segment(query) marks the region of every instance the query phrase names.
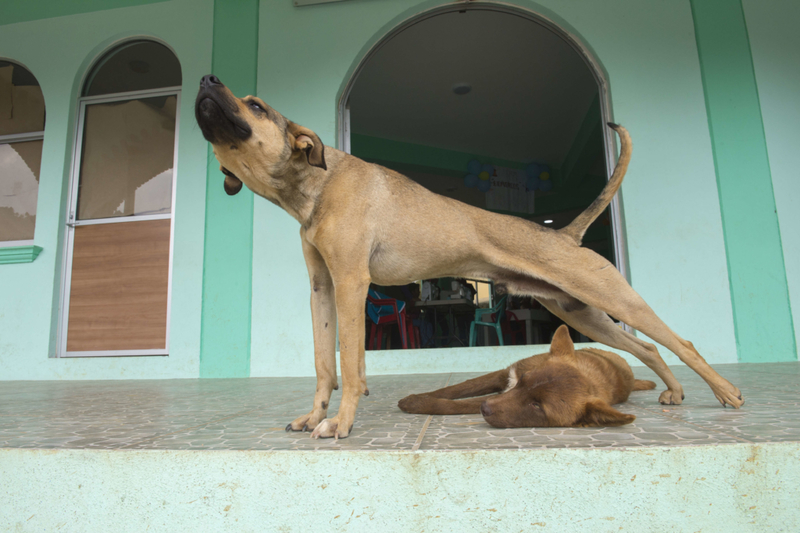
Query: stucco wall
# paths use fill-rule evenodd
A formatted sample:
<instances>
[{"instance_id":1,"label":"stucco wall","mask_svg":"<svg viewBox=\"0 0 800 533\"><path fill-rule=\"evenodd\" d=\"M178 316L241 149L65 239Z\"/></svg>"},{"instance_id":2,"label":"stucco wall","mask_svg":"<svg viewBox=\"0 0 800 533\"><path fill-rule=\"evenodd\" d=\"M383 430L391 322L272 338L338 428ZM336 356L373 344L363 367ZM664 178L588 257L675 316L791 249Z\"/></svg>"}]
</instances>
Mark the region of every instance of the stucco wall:
<instances>
[{"instance_id":1,"label":"stucco wall","mask_svg":"<svg viewBox=\"0 0 800 533\"><path fill-rule=\"evenodd\" d=\"M200 334L200 310L207 145L194 121L193 103L199 78L208 71L211 61L211 29L213 21L213 0L173 0L165 2L50 18L0 26L0 57L21 63L35 75L43 91L47 113L34 243L45 249L33 263L0 265L0 379L108 379L150 377L197 377ZM93 62L117 42L135 36L155 38L172 48L182 65L183 87L180 108L172 308L169 357L53 359L55 329L61 272L64 209L72 155L77 99L83 79Z\"/></svg>"},{"instance_id":2,"label":"stucco wall","mask_svg":"<svg viewBox=\"0 0 800 533\"><path fill-rule=\"evenodd\" d=\"M156 3L119 0L116 8L44 19L0 17L0 31L0 57L22 63L37 77L44 93L47 111L35 244L45 249L33 263L0 265L0 379L41 379L198 377L199 366L207 164L208 149L193 119L193 102L198 79L211 70L214 22L214 0L172 0ZM184 72L180 112L170 357L69 359L52 359L61 269L61 242L79 87L92 62L120 39L143 35L161 40L175 51ZM675 331L692 341L711 364L738 361L718 192L690 2L589 1L575 2L512 0L508 5L544 16L575 36L602 68L610 86L612 119L628 127L634 138L634 157L621 193L633 286ZM439 0L357 0L297 8L289 0L260 2L257 95L291 119L315 130L327 144L336 145L338 100L360 61L381 38L399 23L445 3ZM256 197L253 208L253 270L251 309L250 376L313 375L308 282L298 237L299 225L274 205ZM795 206L800 197L797 177L800 112L796 90L800 76L796 60L800 44L795 29L800 10L789 0L767 4L743 0L763 116L790 295L796 310L800 296L800 246L793 236L800 224ZM468 356L438 357L441 370L490 370L502 363L489 351ZM677 363L677 358L662 348L667 363Z\"/></svg>"},{"instance_id":3,"label":"stucco wall","mask_svg":"<svg viewBox=\"0 0 800 533\"><path fill-rule=\"evenodd\" d=\"M725 363L737 361L718 197L691 11L689 2L648 3L620 0L612 2L514 2L520 8L540 13L567 29L583 42L607 71L613 106L612 119L628 127L634 138L634 157L622 190L633 286L673 329L694 343L709 362ZM289 4L261 2L258 95L293 120L314 129L326 143L336 143L337 101L350 75L370 48L398 23L442 3L395 0L382 2L347 2L296 9ZM313 372L311 336L302 333L308 330L307 282L297 235L299 225L270 203L255 201L253 326L251 375L280 375L293 371ZM661 350L668 364L679 361L669 351ZM454 358L453 368L464 363Z\"/></svg>"}]
</instances>

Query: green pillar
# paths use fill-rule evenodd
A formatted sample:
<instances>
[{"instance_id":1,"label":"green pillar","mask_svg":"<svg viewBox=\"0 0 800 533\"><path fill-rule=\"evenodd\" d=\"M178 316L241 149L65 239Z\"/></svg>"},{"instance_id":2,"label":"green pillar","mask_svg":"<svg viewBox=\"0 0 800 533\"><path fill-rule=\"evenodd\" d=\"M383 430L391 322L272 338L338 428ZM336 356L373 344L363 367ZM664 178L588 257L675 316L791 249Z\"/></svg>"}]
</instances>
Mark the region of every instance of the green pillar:
<instances>
[{"instance_id":1,"label":"green pillar","mask_svg":"<svg viewBox=\"0 0 800 533\"><path fill-rule=\"evenodd\" d=\"M200 357L200 377L248 377L250 373L250 358L252 282L253 193L245 187L235 196L228 196L223 189L223 177L209 144L208 157L203 275L202 322ZM212 72L239 97L256 93L259 0L216 0L214 6Z\"/></svg>"},{"instance_id":2,"label":"green pillar","mask_svg":"<svg viewBox=\"0 0 800 533\"><path fill-rule=\"evenodd\" d=\"M726 251L739 361L747 362L796 360L795 344L785 268L766 142L747 29L741 0L691 0L692 8L714 158Z\"/></svg>"}]
</instances>

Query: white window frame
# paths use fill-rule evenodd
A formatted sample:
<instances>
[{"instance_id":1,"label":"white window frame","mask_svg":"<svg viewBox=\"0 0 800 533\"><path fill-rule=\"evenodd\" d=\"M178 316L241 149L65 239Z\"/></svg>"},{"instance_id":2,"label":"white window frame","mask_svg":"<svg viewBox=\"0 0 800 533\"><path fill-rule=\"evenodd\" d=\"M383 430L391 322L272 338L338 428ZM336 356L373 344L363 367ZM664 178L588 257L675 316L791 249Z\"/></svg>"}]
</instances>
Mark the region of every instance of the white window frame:
<instances>
[{"instance_id":1,"label":"white window frame","mask_svg":"<svg viewBox=\"0 0 800 533\"><path fill-rule=\"evenodd\" d=\"M56 356L65 358L78 357L162 356L169 355L174 240L175 211L178 169L178 157L181 93L181 86L172 86L163 88L83 97L79 98L78 120L76 125L67 213L63 268L62 269L62 289L59 326L59 339ZM75 228L80 226L165 219L170 219L170 233L166 332L164 349L153 349L82 351L67 351L67 339ZM128 216L80 221L76 219L76 214L82 154L86 109L88 105L118 102L161 96L177 96L176 107L171 206L169 214Z\"/></svg>"},{"instance_id":2,"label":"white window frame","mask_svg":"<svg viewBox=\"0 0 800 533\"><path fill-rule=\"evenodd\" d=\"M43 140L44 136L44 131L43 131L4 135L0 135L0 145ZM30 246L34 244L34 239L22 239L24 240L4 241L0 241L0 248L26 246ZM38 203L38 187L37 189L37 205ZM41 160L40 162L40 171L41 169Z\"/></svg>"}]
</instances>

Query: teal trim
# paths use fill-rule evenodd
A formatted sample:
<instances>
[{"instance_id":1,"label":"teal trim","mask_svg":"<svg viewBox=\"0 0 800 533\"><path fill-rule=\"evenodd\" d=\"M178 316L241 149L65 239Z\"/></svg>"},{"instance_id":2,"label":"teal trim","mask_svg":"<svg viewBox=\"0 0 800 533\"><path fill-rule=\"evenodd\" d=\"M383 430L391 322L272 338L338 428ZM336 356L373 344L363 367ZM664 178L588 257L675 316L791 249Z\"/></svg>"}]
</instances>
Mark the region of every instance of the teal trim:
<instances>
[{"instance_id":1,"label":"teal trim","mask_svg":"<svg viewBox=\"0 0 800 533\"><path fill-rule=\"evenodd\" d=\"M27 246L5 247L0 247L0 264L28 263L34 261L39 255L42 252L43 248L38 246L31 245Z\"/></svg>"},{"instance_id":2,"label":"teal trim","mask_svg":"<svg viewBox=\"0 0 800 533\"><path fill-rule=\"evenodd\" d=\"M209 144L208 156L203 277L203 293L200 362L200 377L209 378L249 377L252 305L253 193L245 187L237 196L228 196L223 189L223 176ZM259 1L255 0L243 0L235 2L215 0L214 8L212 71L238 96L256 93Z\"/></svg>"},{"instance_id":3,"label":"teal trim","mask_svg":"<svg viewBox=\"0 0 800 533\"><path fill-rule=\"evenodd\" d=\"M0 26L9 24L84 13L164 2L169 0L85 0L77 1L51 0L3 0L0 4Z\"/></svg>"},{"instance_id":4,"label":"teal trim","mask_svg":"<svg viewBox=\"0 0 800 533\"><path fill-rule=\"evenodd\" d=\"M788 289L765 136L747 29L740 0L692 0L691 4L714 158L728 266L733 314L739 360L745 362L796 360L794 332L788 294Z\"/></svg>"}]
</instances>

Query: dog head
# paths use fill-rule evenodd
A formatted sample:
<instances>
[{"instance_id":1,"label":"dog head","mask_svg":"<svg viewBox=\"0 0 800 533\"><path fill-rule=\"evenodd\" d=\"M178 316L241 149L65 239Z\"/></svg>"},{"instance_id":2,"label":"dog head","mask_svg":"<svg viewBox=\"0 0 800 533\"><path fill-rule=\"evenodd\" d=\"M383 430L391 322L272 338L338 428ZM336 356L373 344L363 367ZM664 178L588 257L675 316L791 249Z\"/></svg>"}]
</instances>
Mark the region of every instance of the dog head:
<instances>
[{"instance_id":1,"label":"dog head","mask_svg":"<svg viewBox=\"0 0 800 533\"><path fill-rule=\"evenodd\" d=\"M569 336L568 328L562 325L555 333L550 350L551 357L543 364L522 374L514 387L507 391L484 401L481 407L481 413L489 424L495 427L564 427L587 426L617 426L632 422L636 417L617 411L606 402L592 395L590 383L577 367L574 346Z\"/></svg>"},{"instance_id":2,"label":"dog head","mask_svg":"<svg viewBox=\"0 0 800 533\"><path fill-rule=\"evenodd\" d=\"M243 182L256 193L271 199L275 199L276 191L286 186L281 178L291 172L293 176L307 168L315 167L326 169L324 145L314 132L288 120L257 97L249 96L238 98L212 74L202 78L195 105L196 119L204 136L213 146L214 153L221 165L221 170L225 176L224 188L229 195L238 194Z\"/></svg>"}]
</instances>

